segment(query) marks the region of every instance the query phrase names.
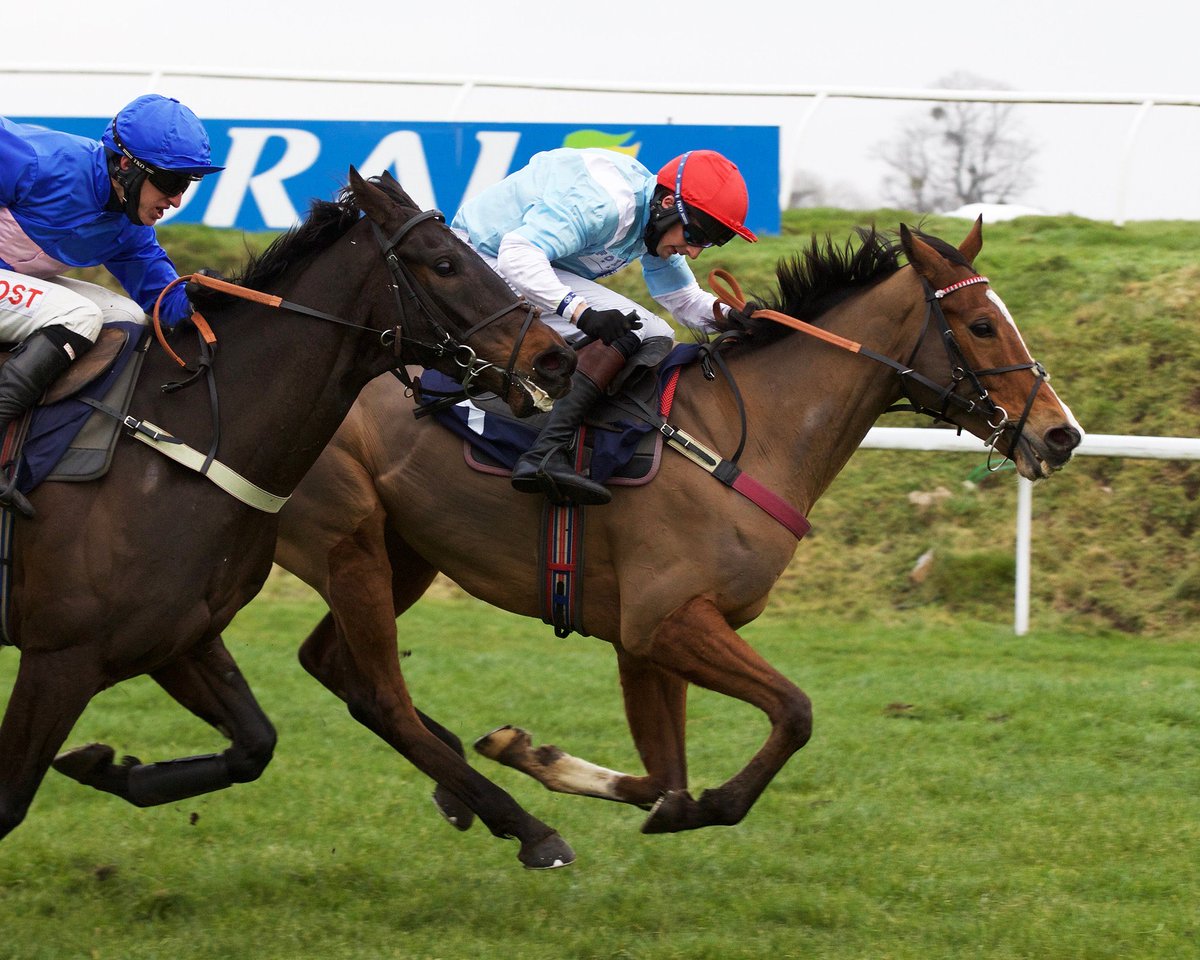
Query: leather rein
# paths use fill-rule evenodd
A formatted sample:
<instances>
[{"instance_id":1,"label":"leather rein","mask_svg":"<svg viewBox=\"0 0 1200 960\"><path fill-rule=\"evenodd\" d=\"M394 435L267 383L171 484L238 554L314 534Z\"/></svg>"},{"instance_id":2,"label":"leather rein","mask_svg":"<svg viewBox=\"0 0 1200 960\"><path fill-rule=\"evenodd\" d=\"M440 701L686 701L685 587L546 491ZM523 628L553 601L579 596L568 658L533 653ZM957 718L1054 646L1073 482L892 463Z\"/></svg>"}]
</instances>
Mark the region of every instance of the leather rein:
<instances>
[{"instance_id":1,"label":"leather rein","mask_svg":"<svg viewBox=\"0 0 1200 960\"><path fill-rule=\"evenodd\" d=\"M948 295L970 285L989 282L986 276L973 275L936 290L922 277L926 308L922 329L906 363L876 352L859 343L783 313L768 309L756 309L750 316L762 317L789 327L848 351L862 355L892 368L900 376L902 392L909 405L890 406L886 412L910 411L929 416L936 422L951 422L948 416L952 404L966 414L982 412L993 432L985 442L989 449L987 469L993 472L1000 469L1009 458L1001 454L1002 460L993 466L992 456L1001 437L1008 428L1014 429L1010 450L1016 448L1041 385L1050 378L1038 361L979 370L971 367L941 308L941 300ZM1004 408L995 403L980 378L1033 369L1035 380L1020 416L1015 423ZM912 365L926 337L935 325L951 365L951 383L941 385L913 369ZM724 269L710 272L709 282L719 301L736 310L744 311L746 301L737 280ZM909 388L914 382L930 390L937 396L940 407L929 407L917 400ZM710 352L732 385L732 377L716 350ZM744 446L746 425L742 412L742 441L733 459L735 463ZM727 337L736 338L736 331L731 331L718 337L709 347L714 348ZM965 381L974 397L957 392ZM743 406L738 395L739 411Z\"/></svg>"}]
</instances>

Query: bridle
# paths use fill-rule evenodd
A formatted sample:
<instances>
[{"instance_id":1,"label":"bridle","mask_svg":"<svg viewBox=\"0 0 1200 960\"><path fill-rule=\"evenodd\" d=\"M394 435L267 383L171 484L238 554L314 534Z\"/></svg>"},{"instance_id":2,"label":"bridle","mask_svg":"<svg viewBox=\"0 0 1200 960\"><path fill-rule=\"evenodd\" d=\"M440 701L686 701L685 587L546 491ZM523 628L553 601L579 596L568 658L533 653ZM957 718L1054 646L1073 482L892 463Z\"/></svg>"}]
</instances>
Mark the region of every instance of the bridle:
<instances>
[{"instance_id":1,"label":"bridle","mask_svg":"<svg viewBox=\"0 0 1200 960\"><path fill-rule=\"evenodd\" d=\"M499 368L494 362L480 359L468 343L472 337L501 317L514 310L525 309L526 316L502 373L504 393L509 392L515 377L515 367L523 341L538 312L533 304L518 296L514 301L474 324L456 338L449 331L450 324L444 313L424 290L418 285L397 251L404 239L414 227L430 219L445 224L445 216L439 210L427 210L409 219L389 238L373 220L371 226L379 244L393 280L392 289L401 317L405 316L405 298L415 304L437 336L434 342L417 340L409 335L409 345L427 351L427 356L435 358L451 356L463 372L461 379L463 392L470 398L472 382L484 371ZM414 386L401 366L396 373L408 388ZM398 345L400 332L397 328L390 332ZM399 346L394 349L399 357Z\"/></svg>"},{"instance_id":2,"label":"bridle","mask_svg":"<svg viewBox=\"0 0 1200 960\"><path fill-rule=\"evenodd\" d=\"M971 367L942 310L941 302L946 296L971 285L990 282L986 276L972 275L937 290L921 276L926 308L922 329L905 364L863 345L777 311L763 309L754 311L753 317L765 317L854 353L858 353L892 368L900 377L901 391L907 403L889 407L886 412L910 411L929 416L936 422L952 422L948 415L952 406L966 414L982 414L992 432L985 442L989 449L987 468L991 471L999 470L1008 458L1002 454L1000 462L993 465L992 456L1006 430L1013 429L1010 449L1016 449L1040 387L1050 377L1038 361L979 370ZM981 379L1023 370L1034 370L1035 380L1020 416L1015 423L1006 410L994 402ZM930 331L935 327L947 354L951 370L951 383L939 384L912 367ZM740 311L746 304L739 283L725 270L714 270L709 277L710 285L722 302ZM909 387L916 383L935 394L937 406L929 406L917 399ZM963 383L968 385L968 394L958 392Z\"/></svg>"},{"instance_id":3,"label":"bridle","mask_svg":"<svg viewBox=\"0 0 1200 960\"><path fill-rule=\"evenodd\" d=\"M975 274L936 290L923 276L921 280L925 296L926 310L921 332L905 366L863 348L862 352L895 368L900 376L902 393L909 404L890 407L886 412L910 411L929 416L936 422L951 422L947 415L952 404L966 414L981 413L993 432L985 442L989 449L987 468L993 472L1001 468L1008 458L1003 456L999 463L993 465L992 454L998 452L997 445L1006 430L1013 428L1010 450L1016 449L1040 387L1050 377L1038 361L977 370L971 367L942 310L941 301L951 293L971 285L989 282L987 277ZM1015 423L1004 408L994 402L981 378L1022 371L1034 370L1035 379L1020 416ZM942 386L914 370L912 365L932 327L936 327L950 363L951 384ZM941 408L929 407L919 402L908 389L913 381L935 393ZM957 392L964 383L970 387L967 395Z\"/></svg>"}]
</instances>

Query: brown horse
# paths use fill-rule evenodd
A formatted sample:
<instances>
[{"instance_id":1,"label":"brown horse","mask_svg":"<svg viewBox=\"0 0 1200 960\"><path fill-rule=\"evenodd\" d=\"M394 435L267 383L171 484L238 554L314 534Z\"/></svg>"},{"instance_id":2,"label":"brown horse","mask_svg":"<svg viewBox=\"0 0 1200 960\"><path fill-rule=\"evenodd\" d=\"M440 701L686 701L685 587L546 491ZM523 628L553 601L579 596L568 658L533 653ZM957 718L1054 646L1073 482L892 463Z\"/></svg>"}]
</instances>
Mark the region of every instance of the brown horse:
<instances>
[{"instance_id":1,"label":"brown horse","mask_svg":"<svg viewBox=\"0 0 1200 960\"><path fill-rule=\"evenodd\" d=\"M37 518L16 520L11 623L21 662L0 730L0 838L19 825L59 747L93 695L127 678L147 673L180 703L231 740L224 753L144 764L132 758L114 764L112 748L96 743L61 755L53 764L68 776L142 806L165 803L257 778L272 756L276 734L219 637L225 625L260 589L271 568L278 516L246 506L201 475L140 444L121 440L108 475L92 483L45 483L31 495ZM252 261L240 284L279 298L286 309L215 294L202 303L221 348L211 366L212 385L166 393L159 386L179 376L166 352L151 348L129 411L201 450L212 448L221 461L270 494L289 495L333 434L364 384L403 360L431 365L505 396L516 413L530 413L537 395L565 393L575 358L565 346L434 214L421 212L390 177L368 183L353 170L338 202L316 202L307 220ZM542 828L549 848L555 847L553 831Z\"/></svg>"},{"instance_id":2,"label":"brown horse","mask_svg":"<svg viewBox=\"0 0 1200 960\"><path fill-rule=\"evenodd\" d=\"M531 775L553 790L611 799L651 809L644 832L664 832L740 822L779 769L810 737L811 709L806 694L769 665L734 631L764 610L769 593L797 549L795 536L760 509L684 458L667 453L655 480L645 487L614 487L611 507L588 509L585 537L584 629L616 650L628 724L647 773L635 776L601 768L548 745L534 749L525 731L503 727L476 743L480 753ZM818 322L822 331L869 345L857 353L769 322L751 324L721 354L740 391L750 432L739 466L806 514L840 471L877 418L902 397L992 442L1027 478L1038 479L1063 466L1082 437L1078 425L1050 388L1000 300L970 265L983 244L978 221L959 249L901 227L899 245L865 230L858 250L817 244L779 270L781 312ZM440 570L476 597L521 615L539 618L539 518L543 503L464 465L461 439L412 415L412 401L385 378L369 384L334 439L283 512L276 560L320 592L331 609L301 648L303 666L348 704L351 713L437 781L439 805L463 829L474 811L496 835L520 835L523 813L509 795L467 766L456 738L413 708L397 658L395 617L416 602ZM684 706L689 683L737 698L762 709L772 725L765 743L733 779L694 798L688 791ZM730 391L692 366L681 373L670 422L716 450L732 451L741 439L739 411Z\"/></svg>"}]
</instances>

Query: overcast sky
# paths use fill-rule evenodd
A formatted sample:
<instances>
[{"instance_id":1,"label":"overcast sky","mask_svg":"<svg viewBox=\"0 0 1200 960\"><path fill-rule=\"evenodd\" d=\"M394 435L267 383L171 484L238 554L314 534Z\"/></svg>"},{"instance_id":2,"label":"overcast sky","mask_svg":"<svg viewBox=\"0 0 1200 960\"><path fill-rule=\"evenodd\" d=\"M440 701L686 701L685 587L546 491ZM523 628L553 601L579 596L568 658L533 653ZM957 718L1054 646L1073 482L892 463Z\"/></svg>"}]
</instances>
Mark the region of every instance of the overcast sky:
<instances>
[{"instance_id":1,"label":"overcast sky","mask_svg":"<svg viewBox=\"0 0 1200 960\"><path fill-rule=\"evenodd\" d=\"M1005 0L993 3L903 3L875 0L804 2L800 0L655 0L609 4L571 0L442 0L435 2L350 2L211 0L196 4L123 0L116 7L91 0L5 4L5 59L14 63L101 63L132 66L164 64L387 72L435 72L606 80L925 86L944 74L963 69L1025 90L1200 94L1200 73L1196 66L1200 11L1186 0L1144 0L1131 4L1091 0Z\"/></svg>"},{"instance_id":2,"label":"overcast sky","mask_svg":"<svg viewBox=\"0 0 1200 960\"><path fill-rule=\"evenodd\" d=\"M1200 97L1200 7L1183 0L1141 0L1136 4L1042 0L1006 0L994 3L803 2L799 0L708 0L606 4L571 0L447 0L349 2L214 0L193 4L123 0L118 4L47 1L5 5L5 62L11 65L97 65L152 69L163 66L386 74L435 74L631 83L925 88L958 71L1025 92ZM1026 199L1052 211L1110 216L1120 154L1136 108L1082 108L1070 115L1078 131L1057 112L1029 113L1032 131L1041 142L1039 189ZM908 103L874 116L826 106L806 128L796 163L854 199L871 202L879 170L868 158L919 105ZM1131 215L1172 215L1161 191L1177 174L1156 166L1161 156L1176 155L1193 172L1200 149L1200 108L1158 109L1144 127L1135 170L1155 186L1133 191ZM803 101L776 100L741 113L785 128L785 161L791 157L789 137L802 113ZM218 100L185 90L183 97L203 116L253 114L252 101L224 90ZM388 111L395 119L430 119L431 109L420 92L390 92ZM29 113L24 99L37 91L0 82L0 113ZM512 94L472 103L490 119L509 102L528 116L529 101ZM319 97L295 97L295 116L326 112ZM578 121L620 122L623 108L606 105ZM1177 215L1200 217L1200 192L1190 186ZM1069 177L1066 166L1081 164L1097 177L1094 183ZM706 110L693 104L673 119L699 123ZM728 100L711 111L715 122L730 122ZM80 100L103 88L90 81ZM580 109L579 99L553 110ZM629 121L647 120L630 106ZM1179 172L1180 187L1196 178Z\"/></svg>"}]
</instances>

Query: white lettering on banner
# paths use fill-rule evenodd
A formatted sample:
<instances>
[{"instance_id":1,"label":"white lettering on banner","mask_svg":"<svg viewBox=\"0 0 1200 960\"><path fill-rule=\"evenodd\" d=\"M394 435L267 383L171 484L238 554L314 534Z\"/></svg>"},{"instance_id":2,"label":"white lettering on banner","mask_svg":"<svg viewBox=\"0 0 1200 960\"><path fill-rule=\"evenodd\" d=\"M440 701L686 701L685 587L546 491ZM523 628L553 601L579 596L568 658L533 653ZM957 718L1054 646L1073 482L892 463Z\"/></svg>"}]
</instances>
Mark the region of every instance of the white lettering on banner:
<instances>
[{"instance_id":1,"label":"white lettering on banner","mask_svg":"<svg viewBox=\"0 0 1200 960\"><path fill-rule=\"evenodd\" d=\"M425 151L419 134L414 131L396 131L384 137L361 165L360 170L367 176L377 176L389 168L416 205L424 210L438 207Z\"/></svg>"},{"instance_id":2,"label":"white lettering on banner","mask_svg":"<svg viewBox=\"0 0 1200 960\"><path fill-rule=\"evenodd\" d=\"M231 144L225 163L225 169L220 175L203 219L205 225L216 227L230 227L234 225L248 188L258 206L263 223L269 228L285 229L293 226L300 216L283 186L283 181L302 173L313 165L321 151L321 143L315 134L307 130L291 128L252 128L230 127L229 132ZM285 140L284 153L274 166L258 175L254 171L267 142L276 136Z\"/></svg>"},{"instance_id":3,"label":"white lettering on banner","mask_svg":"<svg viewBox=\"0 0 1200 960\"><path fill-rule=\"evenodd\" d=\"M480 154L464 194L460 202L460 206L480 193L485 189L508 175L520 138L520 132L494 131L480 131L475 135L480 147Z\"/></svg>"}]
</instances>

